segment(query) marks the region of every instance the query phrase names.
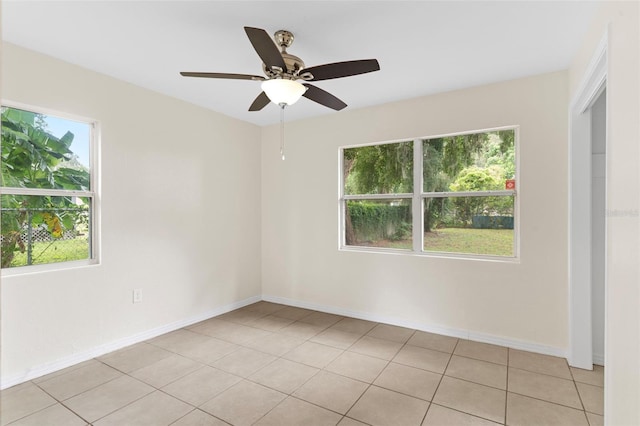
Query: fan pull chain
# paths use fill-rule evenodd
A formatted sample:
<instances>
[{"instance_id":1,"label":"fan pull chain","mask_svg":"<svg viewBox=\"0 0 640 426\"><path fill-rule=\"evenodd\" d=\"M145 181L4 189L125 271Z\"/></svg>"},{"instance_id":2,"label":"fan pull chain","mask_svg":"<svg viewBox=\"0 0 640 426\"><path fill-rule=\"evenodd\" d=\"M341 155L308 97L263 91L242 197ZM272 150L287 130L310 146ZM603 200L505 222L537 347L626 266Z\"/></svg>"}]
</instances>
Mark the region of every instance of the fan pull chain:
<instances>
[{"instance_id":1,"label":"fan pull chain","mask_svg":"<svg viewBox=\"0 0 640 426\"><path fill-rule=\"evenodd\" d=\"M281 107L280 114L280 143L281 141L280 151L281 157L284 162L285 158L285 145L284 124L284 111L286 104L281 102L280 107Z\"/></svg>"}]
</instances>

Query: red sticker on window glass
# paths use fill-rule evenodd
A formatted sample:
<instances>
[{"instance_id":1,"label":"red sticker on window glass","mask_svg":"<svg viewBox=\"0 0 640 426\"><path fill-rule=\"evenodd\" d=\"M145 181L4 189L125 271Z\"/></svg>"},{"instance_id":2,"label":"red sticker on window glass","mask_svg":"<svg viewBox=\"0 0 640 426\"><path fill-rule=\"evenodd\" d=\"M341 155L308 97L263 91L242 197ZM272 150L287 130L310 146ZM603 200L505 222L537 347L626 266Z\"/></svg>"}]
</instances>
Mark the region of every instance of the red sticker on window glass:
<instances>
[{"instance_id":1,"label":"red sticker on window glass","mask_svg":"<svg viewBox=\"0 0 640 426\"><path fill-rule=\"evenodd\" d=\"M508 190L514 190L515 188L515 179L507 179L505 182L505 189Z\"/></svg>"}]
</instances>

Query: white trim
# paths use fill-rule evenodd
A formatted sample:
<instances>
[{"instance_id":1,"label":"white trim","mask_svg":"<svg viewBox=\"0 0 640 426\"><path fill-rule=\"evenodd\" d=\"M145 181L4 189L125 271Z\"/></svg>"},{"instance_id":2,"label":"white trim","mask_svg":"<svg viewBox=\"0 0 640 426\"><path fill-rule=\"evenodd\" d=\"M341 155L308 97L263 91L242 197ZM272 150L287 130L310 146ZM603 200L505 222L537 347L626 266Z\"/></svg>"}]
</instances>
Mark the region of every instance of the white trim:
<instances>
[{"instance_id":1,"label":"white trim","mask_svg":"<svg viewBox=\"0 0 640 426\"><path fill-rule=\"evenodd\" d=\"M397 193L392 194L364 194L344 195L343 198L345 200L376 200L399 199L411 199L414 195L411 193Z\"/></svg>"},{"instance_id":2,"label":"white trim","mask_svg":"<svg viewBox=\"0 0 640 426\"><path fill-rule=\"evenodd\" d=\"M489 191L479 191L439 192L421 193L422 198L444 198L467 197L477 197L500 196L512 196L516 195L516 190L491 190Z\"/></svg>"},{"instance_id":3,"label":"white trim","mask_svg":"<svg viewBox=\"0 0 640 426\"><path fill-rule=\"evenodd\" d=\"M14 195L37 196L48 196L71 197L82 197L91 198L96 195L91 191L74 190L54 189L25 188L13 187L0 187L0 194L5 195Z\"/></svg>"},{"instance_id":4,"label":"white trim","mask_svg":"<svg viewBox=\"0 0 640 426\"><path fill-rule=\"evenodd\" d=\"M515 129L520 125L507 125L505 126L501 126L462 131L441 133L442 134L434 134L427 136L416 136L397 139L384 141L370 142L346 145L340 147L341 151L343 149L357 148L361 147L382 145L400 143L408 143L417 140L425 140L456 136L480 133L484 133Z\"/></svg>"},{"instance_id":5,"label":"white trim","mask_svg":"<svg viewBox=\"0 0 640 426\"><path fill-rule=\"evenodd\" d=\"M511 256L504 256L486 255L470 253L444 252L432 251L425 251L415 252L411 249L399 249L379 247L371 247L365 246L350 245L338 248L340 251L349 252L358 252L371 253L386 254L435 258L482 261L516 263L521 263L519 258Z\"/></svg>"},{"instance_id":6,"label":"white trim","mask_svg":"<svg viewBox=\"0 0 640 426\"><path fill-rule=\"evenodd\" d=\"M344 316L403 327L464 339L503 346L510 348L565 358L567 352L561 348L533 343L521 340L488 334L453 328L438 325L406 320L395 317L386 316L365 312L354 311L323 305L316 304L297 300L263 294L262 299L264 301L320 311L332 314Z\"/></svg>"},{"instance_id":7,"label":"white trim","mask_svg":"<svg viewBox=\"0 0 640 426\"><path fill-rule=\"evenodd\" d=\"M424 166L423 151L423 141L416 138L413 142L413 186L412 209L412 244L413 252L422 252L424 245L424 211L423 200L420 194L423 190L423 170Z\"/></svg>"},{"instance_id":8,"label":"white trim","mask_svg":"<svg viewBox=\"0 0 640 426\"><path fill-rule=\"evenodd\" d=\"M192 317L167 324L148 330L80 352L75 353L71 355L52 362L40 365L19 373L15 373L9 376L3 375L0 384L0 389L4 389L54 372L117 350L152 338L208 319L257 302L261 300L261 296L254 296L249 298L222 306Z\"/></svg>"},{"instance_id":9,"label":"white trim","mask_svg":"<svg viewBox=\"0 0 640 426\"><path fill-rule=\"evenodd\" d=\"M515 166L515 174L514 176L516 185L514 189L515 200L514 201L514 227L513 250L513 255L515 259L520 259L520 231L521 227L520 212L520 201L522 197L520 191L520 126L516 126L514 130Z\"/></svg>"},{"instance_id":10,"label":"white trim","mask_svg":"<svg viewBox=\"0 0 640 426\"><path fill-rule=\"evenodd\" d=\"M438 136L419 137L412 140L406 140L372 143L338 147L338 164L339 168L338 185L338 251L357 251L396 254L447 257L454 257L463 259L512 260L519 262L519 199L516 195L519 187L519 125L511 125L482 130L449 133ZM510 190L473 191L449 192L423 192L423 142L435 138L461 135L496 132L505 130L513 130L514 134L516 189ZM466 253L447 253L424 250L424 198L483 197L494 197L497 196L514 196L514 232L512 256L493 256L484 254ZM344 149L393 144L413 143L413 193L377 194L344 194ZM350 245L346 245L346 202L352 200L395 200L398 199L412 199L412 249L396 249Z\"/></svg>"},{"instance_id":11,"label":"white trim","mask_svg":"<svg viewBox=\"0 0 640 426\"><path fill-rule=\"evenodd\" d=\"M608 28L598 44L578 91L569 108L569 207L568 211L569 233L568 273L569 291L569 343L568 360L570 365L585 369L592 369L593 362L591 292L591 177L591 118L588 110L606 86L607 74Z\"/></svg>"},{"instance_id":12,"label":"white trim","mask_svg":"<svg viewBox=\"0 0 640 426\"><path fill-rule=\"evenodd\" d=\"M594 353L593 356L593 364L596 365L604 366L605 364L605 359L604 354Z\"/></svg>"},{"instance_id":13,"label":"white trim","mask_svg":"<svg viewBox=\"0 0 640 426\"><path fill-rule=\"evenodd\" d=\"M20 275L39 274L45 272L52 272L89 267L94 267L99 265L99 262L95 259L86 259L82 260L51 263L30 265L6 268L0 269L0 276L5 277Z\"/></svg>"},{"instance_id":14,"label":"white trim","mask_svg":"<svg viewBox=\"0 0 640 426\"><path fill-rule=\"evenodd\" d=\"M84 124L89 125L89 179L90 187L88 191L76 190L5 187L0 186L0 194L6 195L81 197L90 199L90 230L89 234L90 258L77 261L59 262L0 269L1 276L47 272L92 265L100 264L101 231L100 172L100 149L101 145L100 134L100 122L95 119L51 109L13 101L1 98L0 105L6 107L44 115Z\"/></svg>"},{"instance_id":15,"label":"white trim","mask_svg":"<svg viewBox=\"0 0 640 426\"><path fill-rule=\"evenodd\" d=\"M581 114L591 107L593 103L603 91L607 75L608 28L600 40L596 48L589 64L586 69L585 74L576 95L571 103L571 110Z\"/></svg>"},{"instance_id":16,"label":"white trim","mask_svg":"<svg viewBox=\"0 0 640 426\"><path fill-rule=\"evenodd\" d=\"M2 98L4 99L0 99L0 106L23 110L39 114L55 116L55 117L86 124L90 124L96 122L96 120L92 118L54 109L39 106L35 106L27 103L17 102Z\"/></svg>"},{"instance_id":17,"label":"white trim","mask_svg":"<svg viewBox=\"0 0 640 426\"><path fill-rule=\"evenodd\" d=\"M90 188L93 193L91 209L91 231L90 235L91 253L91 257L98 265L101 261L101 243L102 239L101 216L101 151L101 125L99 121L93 120L91 128L91 143L89 149L90 160L91 164L90 171Z\"/></svg>"}]
</instances>

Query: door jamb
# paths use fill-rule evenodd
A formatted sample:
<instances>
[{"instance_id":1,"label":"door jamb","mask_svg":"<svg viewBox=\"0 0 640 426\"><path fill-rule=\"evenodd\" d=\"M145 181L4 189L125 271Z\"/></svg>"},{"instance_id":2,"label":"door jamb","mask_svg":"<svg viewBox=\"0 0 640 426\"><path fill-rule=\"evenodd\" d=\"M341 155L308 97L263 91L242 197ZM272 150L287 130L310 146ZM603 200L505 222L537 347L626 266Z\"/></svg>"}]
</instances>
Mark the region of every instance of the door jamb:
<instances>
[{"instance_id":1,"label":"door jamb","mask_svg":"<svg viewBox=\"0 0 640 426\"><path fill-rule=\"evenodd\" d=\"M570 105L569 118L569 279L569 342L568 361L571 366L592 370L593 364L591 292L591 183L592 179L591 160L591 116L589 109L607 86L608 54L608 28L597 47L578 91ZM607 108L607 121L610 112Z\"/></svg>"}]
</instances>

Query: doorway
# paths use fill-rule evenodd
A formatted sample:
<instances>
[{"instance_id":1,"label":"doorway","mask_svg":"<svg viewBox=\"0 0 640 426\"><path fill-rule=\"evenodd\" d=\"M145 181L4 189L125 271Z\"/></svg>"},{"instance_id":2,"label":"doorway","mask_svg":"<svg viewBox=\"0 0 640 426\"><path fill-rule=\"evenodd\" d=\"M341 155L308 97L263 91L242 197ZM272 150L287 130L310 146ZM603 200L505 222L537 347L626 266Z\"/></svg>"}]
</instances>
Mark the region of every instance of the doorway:
<instances>
[{"instance_id":1,"label":"doorway","mask_svg":"<svg viewBox=\"0 0 640 426\"><path fill-rule=\"evenodd\" d=\"M570 108L569 175L569 341L568 361L571 366L591 370L594 363L603 365L605 360L606 250L606 150L607 128L607 56L608 34L604 33Z\"/></svg>"}]
</instances>

